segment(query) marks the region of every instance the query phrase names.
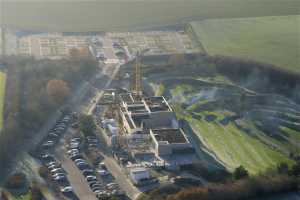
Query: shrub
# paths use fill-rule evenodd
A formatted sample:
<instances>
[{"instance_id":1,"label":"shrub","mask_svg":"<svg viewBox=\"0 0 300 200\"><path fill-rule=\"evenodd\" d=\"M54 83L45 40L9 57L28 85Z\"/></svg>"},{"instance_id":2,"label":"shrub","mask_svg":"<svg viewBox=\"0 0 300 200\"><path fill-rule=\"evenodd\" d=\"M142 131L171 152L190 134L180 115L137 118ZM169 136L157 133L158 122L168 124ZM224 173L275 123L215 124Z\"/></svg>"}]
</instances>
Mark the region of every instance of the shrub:
<instances>
[{"instance_id":1,"label":"shrub","mask_svg":"<svg viewBox=\"0 0 300 200\"><path fill-rule=\"evenodd\" d=\"M240 167L236 168L233 174L235 179L237 180L245 178L247 178L249 175L248 171L242 166L238 166Z\"/></svg>"}]
</instances>

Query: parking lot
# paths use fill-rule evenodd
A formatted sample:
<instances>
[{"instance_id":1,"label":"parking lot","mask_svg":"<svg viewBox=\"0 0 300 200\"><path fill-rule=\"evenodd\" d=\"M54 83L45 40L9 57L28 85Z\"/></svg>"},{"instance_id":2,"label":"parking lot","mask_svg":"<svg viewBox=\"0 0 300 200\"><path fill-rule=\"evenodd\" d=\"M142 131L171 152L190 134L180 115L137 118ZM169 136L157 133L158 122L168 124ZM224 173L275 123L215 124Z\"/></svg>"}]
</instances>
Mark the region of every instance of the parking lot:
<instances>
[{"instance_id":1,"label":"parking lot","mask_svg":"<svg viewBox=\"0 0 300 200\"><path fill-rule=\"evenodd\" d=\"M44 167L40 169L40 174L47 173L44 178L48 179L52 182L51 185L54 186L61 192L62 196L72 199L79 199L74 192L73 194L73 189L68 179L68 172L64 168L59 160L55 155L55 149L59 144L69 126L73 120L73 115L70 113L64 113L61 117L55 124L48 132L46 137L42 141L34 153L34 154L41 162Z\"/></svg>"},{"instance_id":2,"label":"parking lot","mask_svg":"<svg viewBox=\"0 0 300 200\"><path fill-rule=\"evenodd\" d=\"M66 136L63 147L59 148L57 153L61 161L63 166L71 172L70 181L74 188L75 193L79 196L84 199L107 199L112 196L124 196L124 192L120 189L117 183L115 183L115 179L107 169L105 164L103 162L103 157L98 153L99 139L94 136L88 136L84 138L74 129L70 129L68 134Z\"/></svg>"}]
</instances>

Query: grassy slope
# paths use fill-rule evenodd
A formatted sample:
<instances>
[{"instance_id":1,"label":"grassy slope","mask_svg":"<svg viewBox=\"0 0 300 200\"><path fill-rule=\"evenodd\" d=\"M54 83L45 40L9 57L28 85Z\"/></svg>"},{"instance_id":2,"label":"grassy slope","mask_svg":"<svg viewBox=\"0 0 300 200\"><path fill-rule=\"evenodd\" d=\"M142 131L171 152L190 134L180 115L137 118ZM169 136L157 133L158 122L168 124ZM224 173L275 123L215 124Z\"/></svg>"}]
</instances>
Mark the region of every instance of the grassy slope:
<instances>
[{"instance_id":1,"label":"grassy slope","mask_svg":"<svg viewBox=\"0 0 300 200\"><path fill-rule=\"evenodd\" d=\"M299 29L300 23L300 15L293 16L286 16L247 18L233 19L225 19L207 20L191 23L201 43L208 53L215 55L217 54L222 55L235 56L252 59L277 65L296 72L300 72L300 33Z\"/></svg>"},{"instance_id":2,"label":"grassy slope","mask_svg":"<svg viewBox=\"0 0 300 200\"><path fill-rule=\"evenodd\" d=\"M175 110L176 110L179 117L186 119L191 125L201 139L205 146L215 154L217 158L224 162L229 169L232 170L240 165L242 165L250 171L250 173L255 174L263 171L269 168L274 168L278 163L283 162L291 163L292 161L282 154L273 150L267 145L255 138L250 136L245 132L237 128L235 125L231 123L225 126L222 125L217 121L224 118L223 112L211 112L203 111L196 114L203 116L201 120L193 118L189 113L193 110L188 111L180 110L177 105ZM172 96L178 96L178 94L189 89L188 87L178 85L172 92ZM215 115L218 119L208 123L203 117L211 114ZM180 100L184 102L184 99Z\"/></svg>"},{"instance_id":3,"label":"grassy slope","mask_svg":"<svg viewBox=\"0 0 300 200\"><path fill-rule=\"evenodd\" d=\"M6 75L4 73L0 72L0 130L2 129L3 125L3 111L4 105L5 91Z\"/></svg>"},{"instance_id":4,"label":"grassy slope","mask_svg":"<svg viewBox=\"0 0 300 200\"><path fill-rule=\"evenodd\" d=\"M32 197L31 193L27 193L26 195L22 195L15 197L12 198L12 200L31 200L32 198Z\"/></svg>"},{"instance_id":5,"label":"grassy slope","mask_svg":"<svg viewBox=\"0 0 300 200\"><path fill-rule=\"evenodd\" d=\"M162 0L158 1L154 0L102 0L92 1L72 0L58 1L40 0L16 1L8 0L4 2L4 19L7 24L28 29L70 31L97 31L120 30L131 30L135 28L148 28L152 26L162 26L197 20L212 18L224 18L247 17L279 15L290 15L298 13L299 0L282 0L183 0Z\"/></svg>"}]
</instances>

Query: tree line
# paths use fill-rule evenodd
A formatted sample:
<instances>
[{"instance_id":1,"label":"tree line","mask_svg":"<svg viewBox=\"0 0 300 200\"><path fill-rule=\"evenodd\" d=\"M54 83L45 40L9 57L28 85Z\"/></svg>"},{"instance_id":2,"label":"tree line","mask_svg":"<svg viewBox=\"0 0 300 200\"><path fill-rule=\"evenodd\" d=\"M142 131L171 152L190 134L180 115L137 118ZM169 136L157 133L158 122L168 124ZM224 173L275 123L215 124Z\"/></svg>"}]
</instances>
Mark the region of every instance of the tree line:
<instances>
[{"instance_id":1,"label":"tree line","mask_svg":"<svg viewBox=\"0 0 300 200\"><path fill-rule=\"evenodd\" d=\"M9 57L6 61L7 65L7 84L4 111L4 128L0 136L0 168L7 167L8 161L15 157L16 154L21 151L22 142L33 137L34 135L53 112L57 110L60 106L64 104L71 94L83 80L89 80L98 69L96 61L88 57L85 58L57 60L37 60L30 58ZM0 169L0 172L6 173L1 169Z\"/></svg>"}]
</instances>

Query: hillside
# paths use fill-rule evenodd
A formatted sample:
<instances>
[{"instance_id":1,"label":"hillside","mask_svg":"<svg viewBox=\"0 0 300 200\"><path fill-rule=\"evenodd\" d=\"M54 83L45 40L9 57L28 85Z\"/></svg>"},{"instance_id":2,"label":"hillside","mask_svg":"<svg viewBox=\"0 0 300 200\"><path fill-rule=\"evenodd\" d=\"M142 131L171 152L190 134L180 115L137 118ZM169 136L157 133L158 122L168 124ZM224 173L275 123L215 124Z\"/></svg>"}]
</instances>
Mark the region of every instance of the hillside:
<instances>
[{"instance_id":1,"label":"hillside","mask_svg":"<svg viewBox=\"0 0 300 200\"><path fill-rule=\"evenodd\" d=\"M197 63L189 64L183 67L153 67L145 68L144 74L157 96L162 94L167 97L174 108L179 118L188 123L192 131L189 131L190 136L197 145L199 149L204 150L224 165L227 169L232 170L240 165L244 165L253 175L271 168L275 168L281 162L293 163L289 156L300 152L300 106L289 99L279 94L272 94L262 93L245 88L229 79L216 71L214 65L203 60Z\"/></svg>"},{"instance_id":2,"label":"hillside","mask_svg":"<svg viewBox=\"0 0 300 200\"><path fill-rule=\"evenodd\" d=\"M5 24L15 27L32 30L77 31L96 31L131 30L142 28L148 28L160 26L165 26L188 22L195 20L218 18L253 17L260 16L287 15L298 14L299 0L285 0L283 4L281 0L184 0L162 0L158 1L148 0L113 0L81 1L77 0L71 1L26 0L24 1L4 1L4 15Z\"/></svg>"},{"instance_id":3,"label":"hillside","mask_svg":"<svg viewBox=\"0 0 300 200\"><path fill-rule=\"evenodd\" d=\"M268 63L296 72L300 72L300 46L299 39L300 35L299 31L300 19L300 15L295 15L293 16L280 16L264 17L250 18L228 19L216 19L199 21L191 23L192 28L203 48L211 55L222 55L231 56L254 60Z\"/></svg>"}]
</instances>

